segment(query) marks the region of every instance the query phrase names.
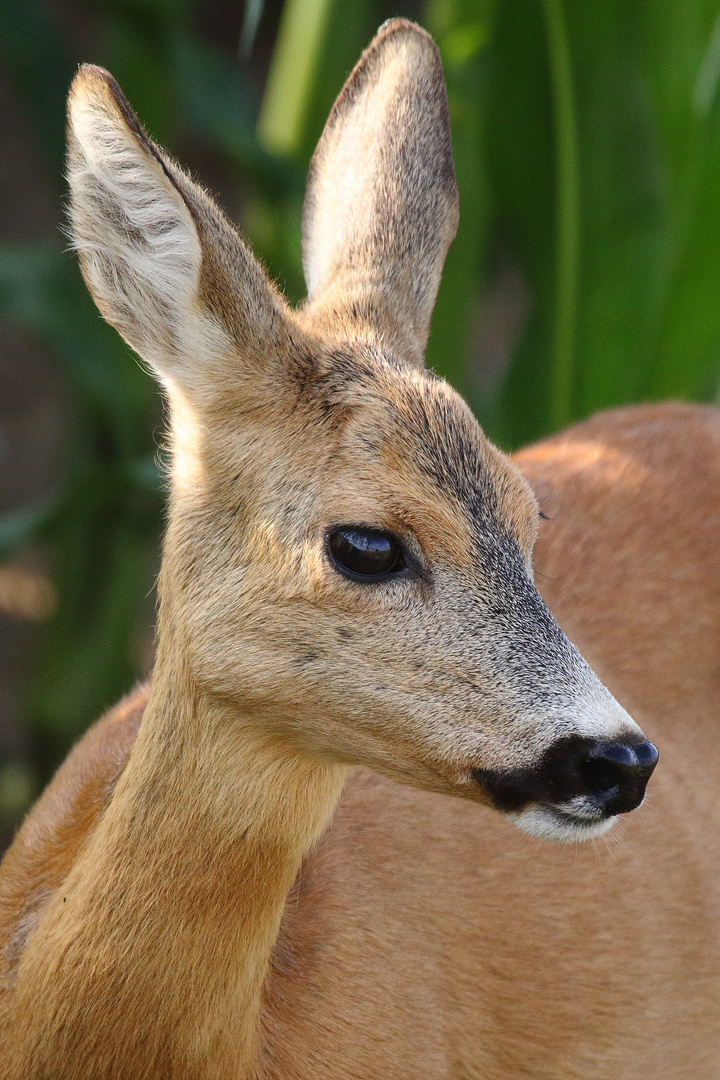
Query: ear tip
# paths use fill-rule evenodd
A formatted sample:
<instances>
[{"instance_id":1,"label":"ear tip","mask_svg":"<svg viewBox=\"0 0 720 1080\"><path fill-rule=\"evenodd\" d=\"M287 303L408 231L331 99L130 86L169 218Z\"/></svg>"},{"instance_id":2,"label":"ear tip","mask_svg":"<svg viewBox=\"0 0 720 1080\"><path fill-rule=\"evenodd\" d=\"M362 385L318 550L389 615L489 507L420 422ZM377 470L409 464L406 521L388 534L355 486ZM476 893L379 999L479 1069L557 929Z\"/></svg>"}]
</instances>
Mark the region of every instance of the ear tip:
<instances>
[{"instance_id":1,"label":"ear tip","mask_svg":"<svg viewBox=\"0 0 720 1080\"><path fill-rule=\"evenodd\" d=\"M97 65L86 63L82 63L79 68L71 84L69 92L69 100L72 101L78 97L90 94L110 95L115 98L114 91L119 88L114 78L109 71Z\"/></svg>"},{"instance_id":2,"label":"ear tip","mask_svg":"<svg viewBox=\"0 0 720 1080\"><path fill-rule=\"evenodd\" d=\"M417 85L426 80L439 91L438 100L443 100L447 112L447 100L441 58L436 44L432 37L424 28L406 18L396 17L383 23L353 69L335 102L327 122L325 132L330 131L350 108L358 94L365 88L373 85L396 53L404 70L411 73ZM316 151L316 156L323 143L324 133Z\"/></svg>"},{"instance_id":3,"label":"ear tip","mask_svg":"<svg viewBox=\"0 0 720 1080\"><path fill-rule=\"evenodd\" d=\"M71 153L75 136L82 140L82 134L88 130L88 119L91 125L102 116L114 126L119 124L127 128L144 147L156 156L156 152L122 90L112 74L103 67L87 63L80 66L70 87L67 104L67 119L68 145Z\"/></svg>"},{"instance_id":4,"label":"ear tip","mask_svg":"<svg viewBox=\"0 0 720 1080\"><path fill-rule=\"evenodd\" d=\"M98 65L83 63L79 68L70 86L68 97L68 115L72 114L73 110L83 104L95 105L121 112L126 118L133 115L129 104L116 80L108 70Z\"/></svg>"},{"instance_id":5,"label":"ear tip","mask_svg":"<svg viewBox=\"0 0 720 1080\"><path fill-rule=\"evenodd\" d=\"M434 43L432 38L428 31L418 24L404 17L394 17L388 19L379 27L372 44L376 43L380 40L396 34L407 34L423 41Z\"/></svg>"},{"instance_id":6,"label":"ear tip","mask_svg":"<svg viewBox=\"0 0 720 1080\"><path fill-rule=\"evenodd\" d=\"M439 51L435 42L430 33L418 24L402 17L395 17L388 20L380 26L374 38L366 50L366 54L371 52L394 39L404 37L411 43L439 62Z\"/></svg>"}]
</instances>

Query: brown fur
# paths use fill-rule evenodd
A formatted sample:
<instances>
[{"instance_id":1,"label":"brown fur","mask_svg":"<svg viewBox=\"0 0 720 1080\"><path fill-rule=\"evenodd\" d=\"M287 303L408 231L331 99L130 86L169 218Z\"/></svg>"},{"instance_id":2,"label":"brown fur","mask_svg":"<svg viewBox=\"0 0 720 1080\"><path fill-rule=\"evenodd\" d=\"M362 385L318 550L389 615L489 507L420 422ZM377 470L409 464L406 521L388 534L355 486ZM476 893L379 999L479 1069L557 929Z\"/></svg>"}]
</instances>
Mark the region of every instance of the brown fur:
<instances>
[{"instance_id":1,"label":"brown fur","mask_svg":"<svg viewBox=\"0 0 720 1080\"><path fill-rule=\"evenodd\" d=\"M421 28L395 20L382 29L356 66L334 106L310 166L303 229L303 258L309 298L317 321L333 333L380 343L410 364L422 366L432 310L447 249L456 232L458 220L457 191L453 165L447 101L439 55L431 38ZM374 236L368 243L368 221L381 228L392 219L392 228L383 239L386 258L378 262ZM378 131L402 130L402 139L377 139ZM416 230L416 222L434 218L434 230Z\"/></svg>"},{"instance_id":2,"label":"brown fur","mask_svg":"<svg viewBox=\"0 0 720 1080\"><path fill-rule=\"evenodd\" d=\"M602 416L508 460L487 442L466 407L446 385L416 368L454 214L448 162L429 168L422 158L449 145L440 64L426 34L399 20L382 30L341 95L315 160L304 242L312 263L310 305L289 312L245 246L209 199L148 141L108 73L83 68L71 94L69 143L74 233L86 278L102 310L147 360L164 385L172 407L173 483L161 578L157 659L151 683L88 732L28 819L0 869L0 1063L8 1080L283 1080L394 1077L709 1080L718 1073L718 962L713 718L717 700L718 554L711 507L720 497L720 421L713 411L671 405ZM638 729L562 634L530 582L538 505L518 463L547 513L534 554L539 585L564 626L664 750L648 804L613 838L572 850L530 840L503 822L479 776L531 769L568 736L637 740ZM380 585L353 583L335 569L326 550L326 531L347 522L388 529L404 542L415 569ZM348 132L374 164L369 218L326 193L356 190ZM544 835L595 835L584 822L560 825L551 803L507 815ZM416 238L418 290L407 289L408 234ZM334 246L332 221L350 221L346 245Z\"/></svg>"},{"instance_id":3,"label":"brown fur","mask_svg":"<svg viewBox=\"0 0 720 1080\"><path fill-rule=\"evenodd\" d=\"M10 887L4 890L1 897L0 925L3 979L5 989L13 977L28 934L39 920L47 902L64 880L80 850L108 803L136 736L146 699L144 691L138 690L117 706L87 733L80 746L68 758L35 806L33 812L13 844L4 863L5 880Z\"/></svg>"},{"instance_id":4,"label":"brown fur","mask_svg":"<svg viewBox=\"0 0 720 1080\"><path fill-rule=\"evenodd\" d=\"M484 809L399 786L360 769L346 785L332 824L307 857L286 905L264 1006L261 1059L266 1077L410 1076L637 1078L715 1077L719 1066L718 1017L717 851L715 717L720 686L716 658L720 635L719 556L710 504L720 497L720 419L714 411L685 406L664 406L606 414L518 456L551 519L542 523L535 556L542 590L566 627L662 746L664 756L647 805L624 826L619 839L569 851L525 838ZM16 842L26 861L15 874L31 908L51 845L62 844L84 799L83 785L65 765L61 806L28 840L30 820ZM69 758L111 785L139 717L142 698L132 707L127 728L110 713ZM117 739L117 751L94 736L99 728ZM691 597L694 619L683 618L683 596ZM25 913L3 914L2 928Z\"/></svg>"}]
</instances>

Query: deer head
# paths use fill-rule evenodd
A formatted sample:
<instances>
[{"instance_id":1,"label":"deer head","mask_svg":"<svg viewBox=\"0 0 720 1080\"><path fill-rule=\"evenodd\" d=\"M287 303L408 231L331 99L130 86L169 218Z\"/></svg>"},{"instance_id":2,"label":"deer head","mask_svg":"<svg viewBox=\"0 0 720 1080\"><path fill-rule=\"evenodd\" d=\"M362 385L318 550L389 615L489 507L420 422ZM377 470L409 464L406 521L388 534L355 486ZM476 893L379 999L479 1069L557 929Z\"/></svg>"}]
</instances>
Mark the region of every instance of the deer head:
<instances>
[{"instance_id":1,"label":"deer head","mask_svg":"<svg viewBox=\"0 0 720 1080\"><path fill-rule=\"evenodd\" d=\"M82 67L72 87L69 116L72 233L86 281L100 310L159 378L170 406L173 459L170 514L161 579L160 657L181 659L199 693L222 701L288 745L327 761L366 765L402 782L495 805L529 833L560 838L584 838L604 832L617 814L638 806L658 754L564 636L533 586L532 557L538 514L536 499L516 466L487 440L465 403L444 381L423 369L422 358L445 254L456 229L458 209L445 88L437 50L426 32L397 19L383 28L362 58L335 104L311 165L302 231L308 300L297 312L288 307L245 244L208 195L147 137L113 78L100 68Z\"/></svg>"}]
</instances>

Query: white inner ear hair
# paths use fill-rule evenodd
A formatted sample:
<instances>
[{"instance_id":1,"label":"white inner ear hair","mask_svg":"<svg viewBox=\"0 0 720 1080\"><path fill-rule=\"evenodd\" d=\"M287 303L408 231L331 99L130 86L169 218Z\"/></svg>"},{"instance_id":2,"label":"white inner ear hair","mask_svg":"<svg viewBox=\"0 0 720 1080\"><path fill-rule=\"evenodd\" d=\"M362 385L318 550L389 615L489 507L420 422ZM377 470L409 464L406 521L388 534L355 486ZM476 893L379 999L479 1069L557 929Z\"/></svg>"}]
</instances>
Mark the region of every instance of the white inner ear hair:
<instances>
[{"instance_id":1,"label":"white inner ear hair","mask_svg":"<svg viewBox=\"0 0 720 1080\"><path fill-rule=\"evenodd\" d=\"M141 355L160 369L186 351L200 328L186 325L193 312L199 317L196 302L202 254L199 238L187 206L158 163L143 149L120 117L85 97L74 103L71 118L72 139L69 160L73 244L80 256L86 280L103 314Z\"/></svg>"}]
</instances>

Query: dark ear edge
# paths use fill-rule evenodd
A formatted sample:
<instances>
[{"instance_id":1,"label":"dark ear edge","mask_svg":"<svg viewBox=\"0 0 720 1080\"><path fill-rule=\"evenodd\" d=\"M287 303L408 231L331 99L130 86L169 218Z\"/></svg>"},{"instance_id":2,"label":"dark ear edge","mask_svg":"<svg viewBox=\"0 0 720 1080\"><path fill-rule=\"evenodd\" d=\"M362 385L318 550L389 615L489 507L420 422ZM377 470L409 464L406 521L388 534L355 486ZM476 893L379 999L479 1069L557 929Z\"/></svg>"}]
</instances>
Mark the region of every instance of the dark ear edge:
<instances>
[{"instance_id":1,"label":"dark ear edge","mask_svg":"<svg viewBox=\"0 0 720 1080\"><path fill-rule=\"evenodd\" d=\"M68 98L68 115L67 119L68 137L70 139L70 112L74 94L83 83L90 82L101 83L106 88L127 126L143 149L152 156L162 169L169 181L184 198L183 193L169 169L163 155L142 126L138 118L113 75L107 69L93 64L85 63L80 66L71 86ZM192 214L192 207L188 207Z\"/></svg>"},{"instance_id":2,"label":"dark ear edge","mask_svg":"<svg viewBox=\"0 0 720 1080\"><path fill-rule=\"evenodd\" d=\"M177 375L184 350L186 370L199 343L174 332L185 317L196 319L204 308L219 325L214 333L208 322L200 336L212 354L218 354L220 329L251 361L265 363L270 351L283 347L287 333L284 303L253 254L209 195L177 166L148 136L112 74L97 65L82 65L73 81L68 100L68 174L71 186L70 208L73 238L87 282L103 314L160 373ZM160 258L158 244L167 234L168 222L187 233L179 263ZM114 181L114 204L103 205L102 195L105 183ZM129 293L147 303L135 304L135 312L144 307L144 319L134 318ZM140 191L141 201L135 196L135 220L127 219L134 193ZM163 275L183 286L162 287ZM155 198L159 209L153 221L148 212ZM157 301L152 309L152 284L158 282ZM112 154L123 144L121 157ZM109 131L116 142L107 142Z\"/></svg>"},{"instance_id":3,"label":"dark ear edge","mask_svg":"<svg viewBox=\"0 0 720 1080\"><path fill-rule=\"evenodd\" d=\"M439 50L431 34L418 24L401 16L386 20L379 28L375 36L363 52L347 78L330 111L325 129L332 128L345 111L350 108L363 87L365 81L372 73L373 65L388 40L399 35L407 34L416 41L422 41L427 47L435 62L444 87L444 77ZM444 99L444 111L448 134L450 130L449 112L446 93ZM450 173L455 184L455 176L450 153ZM310 166L308 178L311 174L315 157L314 153Z\"/></svg>"},{"instance_id":4,"label":"dark ear edge","mask_svg":"<svg viewBox=\"0 0 720 1080\"><path fill-rule=\"evenodd\" d=\"M303 253L310 308L332 312L348 322L375 324L382 339L390 343L405 361L421 365L444 259L458 225L458 192L453 163L448 102L439 50L428 32L408 19L398 18L387 21L362 55L336 100L310 164L303 220ZM354 158L342 141L348 131L360 134ZM364 211L353 221L353 210L361 203ZM369 195L368 184L378 189Z\"/></svg>"}]
</instances>

